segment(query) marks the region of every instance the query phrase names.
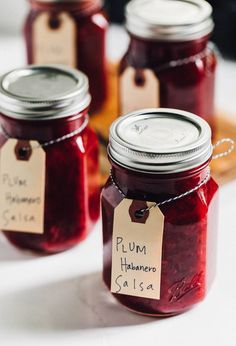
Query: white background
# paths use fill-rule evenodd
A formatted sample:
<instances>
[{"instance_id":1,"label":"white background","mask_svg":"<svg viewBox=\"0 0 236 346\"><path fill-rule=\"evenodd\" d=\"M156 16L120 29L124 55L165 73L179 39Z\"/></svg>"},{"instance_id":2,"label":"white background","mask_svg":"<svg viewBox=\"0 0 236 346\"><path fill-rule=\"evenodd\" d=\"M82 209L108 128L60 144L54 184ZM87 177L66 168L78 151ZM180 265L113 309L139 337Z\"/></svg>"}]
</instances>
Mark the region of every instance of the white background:
<instances>
[{"instance_id":1,"label":"white background","mask_svg":"<svg viewBox=\"0 0 236 346\"><path fill-rule=\"evenodd\" d=\"M236 284L235 264L236 260L236 181L221 189L221 198L218 261L218 274L214 285L205 302L201 304L187 313L167 319L155 319L139 316L129 312L116 303L104 287L101 279L102 253L101 224L99 223L91 236L82 244L67 252L53 256L37 256L14 249L0 234L0 346L7 346L68 346L79 345L114 346L118 345L181 346L236 346L235 320L236 302L235 288ZM25 3L21 0L0 0L0 73L25 63L25 47L19 31L23 20ZM229 62L220 62L217 85L217 106L236 116L236 64ZM116 60L126 48L128 38L118 27L112 27L108 37L108 55Z\"/></svg>"},{"instance_id":2,"label":"white background","mask_svg":"<svg viewBox=\"0 0 236 346\"><path fill-rule=\"evenodd\" d=\"M11 33L15 33L19 32L22 28L23 21L28 9L28 5L27 0L0 0L0 33L6 33L4 34Z\"/></svg>"}]
</instances>

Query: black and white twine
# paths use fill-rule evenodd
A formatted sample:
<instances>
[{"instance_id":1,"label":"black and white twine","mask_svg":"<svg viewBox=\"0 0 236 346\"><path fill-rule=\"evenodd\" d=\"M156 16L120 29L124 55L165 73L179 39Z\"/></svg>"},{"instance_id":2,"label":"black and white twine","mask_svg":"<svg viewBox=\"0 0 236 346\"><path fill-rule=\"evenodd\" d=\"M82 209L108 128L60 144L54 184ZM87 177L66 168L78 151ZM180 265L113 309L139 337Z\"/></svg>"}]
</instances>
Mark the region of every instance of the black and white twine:
<instances>
[{"instance_id":1,"label":"black and white twine","mask_svg":"<svg viewBox=\"0 0 236 346\"><path fill-rule=\"evenodd\" d=\"M190 195L198 190L208 182L211 176L211 172L209 168L205 178L197 185L194 188L187 191L186 192L174 197L165 200L161 202L152 204L151 206L137 211L136 214L140 216L140 217L145 213L153 209L154 208L159 207L164 205L181 199ZM229 138L226 138L219 140L213 147L214 150L222 144L226 143L230 143L231 145L228 150L219 154L214 155L212 158L214 160L227 156L234 150L235 144L233 140ZM124 198L128 198L125 194L117 184L114 179L112 172L112 168L110 171L110 179L112 183L119 192L123 197Z\"/></svg>"},{"instance_id":2,"label":"black and white twine","mask_svg":"<svg viewBox=\"0 0 236 346\"><path fill-rule=\"evenodd\" d=\"M69 139L79 134L87 127L89 120L88 116L86 116L83 123L82 123L80 127L79 127L75 130L67 134L55 139L49 140L51 141L45 142L40 144L40 143L32 147L25 147L21 148L21 150L28 151L34 149L44 148L61 142ZM7 139L10 139L11 137L6 131L3 127L1 128L2 132Z\"/></svg>"}]
</instances>

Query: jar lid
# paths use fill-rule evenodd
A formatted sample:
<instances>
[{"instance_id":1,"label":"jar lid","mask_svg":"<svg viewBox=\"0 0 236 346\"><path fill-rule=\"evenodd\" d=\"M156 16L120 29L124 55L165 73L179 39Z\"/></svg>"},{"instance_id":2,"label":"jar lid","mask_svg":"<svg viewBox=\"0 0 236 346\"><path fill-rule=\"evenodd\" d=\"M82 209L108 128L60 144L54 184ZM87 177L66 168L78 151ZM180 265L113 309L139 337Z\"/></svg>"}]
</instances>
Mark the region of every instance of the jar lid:
<instances>
[{"instance_id":1,"label":"jar lid","mask_svg":"<svg viewBox=\"0 0 236 346\"><path fill-rule=\"evenodd\" d=\"M122 166L136 171L154 173L175 173L192 169L205 163L211 158L213 149L211 141L211 129L207 122L194 114L178 110L161 108L159 109L146 109L134 112L119 118L112 124L110 131L110 139L108 149L108 154L113 161Z\"/></svg>"},{"instance_id":2,"label":"jar lid","mask_svg":"<svg viewBox=\"0 0 236 346\"><path fill-rule=\"evenodd\" d=\"M60 118L76 114L86 109L89 105L91 101L91 97L89 93L89 87L88 78L80 71L67 67L56 65L32 65L27 67L16 69L0 77L0 111L4 114L14 118L30 120L40 120Z\"/></svg>"},{"instance_id":3,"label":"jar lid","mask_svg":"<svg viewBox=\"0 0 236 346\"><path fill-rule=\"evenodd\" d=\"M212 18L212 8L210 4L204 0L132 0L126 7L127 30L131 33L142 38L170 41L184 41L193 40L204 36L212 32L214 25Z\"/></svg>"}]
</instances>

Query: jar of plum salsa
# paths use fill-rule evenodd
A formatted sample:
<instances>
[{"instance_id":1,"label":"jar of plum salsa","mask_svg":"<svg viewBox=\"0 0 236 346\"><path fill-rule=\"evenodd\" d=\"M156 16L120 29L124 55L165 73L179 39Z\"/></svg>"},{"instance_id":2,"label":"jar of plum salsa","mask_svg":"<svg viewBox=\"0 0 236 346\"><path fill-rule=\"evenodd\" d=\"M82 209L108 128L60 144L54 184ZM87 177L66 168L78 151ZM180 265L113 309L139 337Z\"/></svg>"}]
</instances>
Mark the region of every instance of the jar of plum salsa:
<instances>
[{"instance_id":1,"label":"jar of plum salsa","mask_svg":"<svg viewBox=\"0 0 236 346\"><path fill-rule=\"evenodd\" d=\"M31 8L30 12L26 20L24 31L27 47L28 63L33 64L63 64L80 70L88 76L90 84L90 91L92 95L91 112L97 112L101 107L106 98L107 88L106 62L105 55L105 37L108 24L102 10L103 4L103 0L71 0L67 1L59 0L29 0Z\"/></svg>"},{"instance_id":2,"label":"jar of plum salsa","mask_svg":"<svg viewBox=\"0 0 236 346\"><path fill-rule=\"evenodd\" d=\"M2 131L0 135L1 154L7 142L16 139L20 144L15 147L15 152L24 153L29 146L30 141L36 141L37 145L31 145L32 156L41 152L45 152L45 181L43 195L43 231L39 234L33 234L30 230L17 232L13 229L3 229L5 235L11 243L20 248L46 253L56 253L67 249L77 244L85 238L99 217L100 190L98 160L98 145L96 135L88 125L88 109L91 98L88 90L89 86L87 78L84 74L74 69L59 67L55 65L33 66L14 70L1 77L0 82L0 120ZM9 187L13 188L8 195L12 195L8 206L10 211L15 205L25 209L26 214L34 198L20 198L19 191L13 189L20 182L13 166L9 183ZM33 188L29 193L30 196L34 194ZM19 215L18 222L23 218ZM28 168L24 168L25 175Z\"/></svg>"},{"instance_id":3,"label":"jar of plum salsa","mask_svg":"<svg viewBox=\"0 0 236 346\"><path fill-rule=\"evenodd\" d=\"M119 76L120 113L123 114L143 108L158 107L176 108L197 114L203 118L214 128L214 104L216 57L212 45L208 44L211 33L214 25L211 17L212 8L205 0L134 0L127 5L126 12L127 29L130 35L130 44L127 52L120 63Z\"/></svg>"},{"instance_id":4,"label":"jar of plum salsa","mask_svg":"<svg viewBox=\"0 0 236 346\"><path fill-rule=\"evenodd\" d=\"M203 300L213 280L215 273L215 263L217 228L218 184L211 178L209 166L212 154L211 133L210 127L203 119L188 112L171 109L146 109L120 118L111 126L108 153L112 168L110 176L102 192L103 235L104 243L104 263L103 276L105 283L119 302L129 309L141 314L157 316L166 316L181 313ZM119 220L117 216L122 202L131 209L124 208ZM159 275L155 267L149 263L158 263L159 259ZM140 222L146 224L140 236ZM150 271L154 271L154 277L149 277ZM124 217L128 220L124 226ZM148 262L145 260L144 251Z\"/></svg>"}]
</instances>

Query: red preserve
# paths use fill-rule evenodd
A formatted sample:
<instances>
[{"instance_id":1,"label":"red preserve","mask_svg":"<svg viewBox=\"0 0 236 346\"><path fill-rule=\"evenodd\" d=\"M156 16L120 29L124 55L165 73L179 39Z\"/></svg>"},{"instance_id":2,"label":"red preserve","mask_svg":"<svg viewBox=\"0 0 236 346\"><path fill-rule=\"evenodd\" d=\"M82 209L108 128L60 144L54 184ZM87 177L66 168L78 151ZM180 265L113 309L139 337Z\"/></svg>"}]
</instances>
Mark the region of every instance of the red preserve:
<instances>
[{"instance_id":1,"label":"red preserve","mask_svg":"<svg viewBox=\"0 0 236 346\"><path fill-rule=\"evenodd\" d=\"M149 109L135 112L118 119L111 127L108 153L112 168L111 175L103 190L102 199L104 253L104 264L103 275L105 283L118 301L128 308L138 313L157 316L177 314L186 310L203 300L214 278L217 228L218 186L211 177L209 166L212 154L211 133L210 127L203 119L188 112L171 109ZM123 209L120 219L115 216L122 203L126 205L131 201L129 210ZM157 263L159 259L159 275L151 263ZM158 215L156 221L147 221L154 216ZM140 232L140 222L144 225ZM159 290L155 299L155 289ZM153 270L154 278L149 276ZM156 287L152 283L151 279L155 281ZM124 218L128 220L124 226ZM161 214L161 223L158 218Z\"/></svg>"},{"instance_id":2,"label":"red preserve","mask_svg":"<svg viewBox=\"0 0 236 346\"><path fill-rule=\"evenodd\" d=\"M45 174L45 182L43 196L44 201L43 230L42 234L32 234L30 230L26 233L22 230L16 233L13 229L4 233L10 242L19 248L48 253L53 253L65 250L75 245L86 237L99 216L99 194L98 145L96 135L88 125L88 109L91 99L88 90L89 86L87 78L83 73L70 68L64 68L52 65L44 66L31 66L10 72L0 78L0 119L2 130L0 137L1 153L8 140L16 139L20 142L15 148L15 154L23 155L29 145L26 141L37 141L39 147L32 148L32 155L37 155L39 150L45 152L46 158L44 170ZM15 207L24 208L26 213L35 201L33 198L20 198L21 190L9 189L8 195L4 201L8 204L9 212ZM20 184L20 180L13 165L10 175L9 188ZM28 192L28 196L34 196L34 188ZM17 213L19 223L22 216ZM18 165L18 158L14 163ZM34 174L32 170L29 174Z\"/></svg>"},{"instance_id":3,"label":"red preserve","mask_svg":"<svg viewBox=\"0 0 236 346\"><path fill-rule=\"evenodd\" d=\"M126 12L127 29L130 35L130 44L127 52L120 63L120 102L120 113L124 114L138 109L154 107L168 107L188 111L203 117L214 129L214 102L216 57L214 52L208 43L214 25L211 17L212 8L205 0L133 0L127 5Z\"/></svg>"},{"instance_id":4,"label":"red preserve","mask_svg":"<svg viewBox=\"0 0 236 346\"><path fill-rule=\"evenodd\" d=\"M28 62L31 64L64 64L78 69L84 72L89 78L90 86L92 97L91 112L97 112L101 107L106 97L107 85L105 51L105 36L108 24L106 19L102 11L103 4L103 0L71 0L67 1L59 0L29 0L31 9L26 21L24 30L27 46Z\"/></svg>"}]
</instances>

